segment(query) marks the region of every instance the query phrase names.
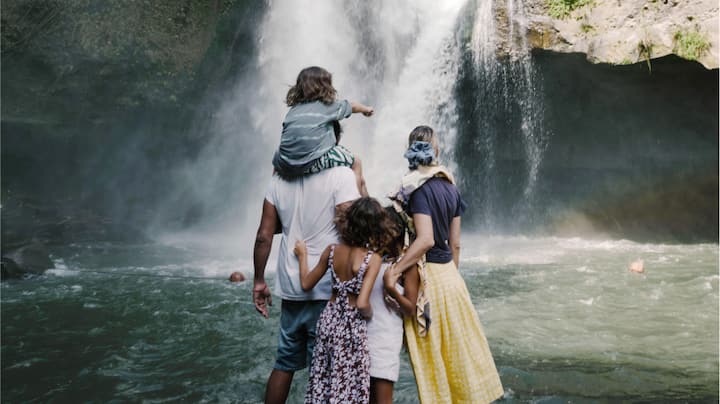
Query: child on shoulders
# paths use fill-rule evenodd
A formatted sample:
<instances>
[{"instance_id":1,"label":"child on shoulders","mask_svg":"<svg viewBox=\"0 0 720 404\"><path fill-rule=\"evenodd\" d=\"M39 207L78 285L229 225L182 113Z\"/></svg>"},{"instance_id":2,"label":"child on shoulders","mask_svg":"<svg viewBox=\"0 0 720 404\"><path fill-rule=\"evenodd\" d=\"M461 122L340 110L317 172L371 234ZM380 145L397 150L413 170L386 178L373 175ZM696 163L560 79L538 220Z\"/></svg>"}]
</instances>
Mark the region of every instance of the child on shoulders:
<instances>
[{"instance_id":1,"label":"child on shoulders","mask_svg":"<svg viewBox=\"0 0 720 404\"><path fill-rule=\"evenodd\" d=\"M360 160L346 148L338 144L332 122L347 118L353 113L361 113L368 117L373 115L373 108L359 103L336 99L336 91L332 84L332 75L322 67L313 66L303 69L299 74L295 84L287 93L286 102L290 109L284 119L279 148L273 158L274 169L282 177L288 179L319 172L332 167L345 166L351 167L355 173L359 191L364 196L368 195L365 187Z\"/></svg>"}]
</instances>

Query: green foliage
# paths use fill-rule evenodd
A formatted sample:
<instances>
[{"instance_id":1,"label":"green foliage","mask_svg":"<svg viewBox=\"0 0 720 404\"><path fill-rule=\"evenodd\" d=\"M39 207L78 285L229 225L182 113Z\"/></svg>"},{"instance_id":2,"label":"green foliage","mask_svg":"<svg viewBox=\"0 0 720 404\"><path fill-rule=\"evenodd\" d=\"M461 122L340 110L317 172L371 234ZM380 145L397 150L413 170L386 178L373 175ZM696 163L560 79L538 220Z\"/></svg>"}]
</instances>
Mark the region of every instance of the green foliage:
<instances>
[{"instance_id":1,"label":"green foliage","mask_svg":"<svg viewBox=\"0 0 720 404\"><path fill-rule=\"evenodd\" d=\"M581 28L582 32L587 33L588 33L594 30L594 28L593 26L589 24L583 23L580 28Z\"/></svg>"},{"instance_id":2,"label":"green foliage","mask_svg":"<svg viewBox=\"0 0 720 404\"><path fill-rule=\"evenodd\" d=\"M651 42L643 40L643 41L639 42L638 47L638 51L639 57L645 60L647 64L649 72L652 72L651 61L653 48L653 44Z\"/></svg>"},{"instance_id":3,"label":"green foliage","mask_svg":"<svg viewBox=\"0 0 720 404\"><path fill-rule=\"evenodd\" d=\"M551 17L558 19L563 19L569 16L572 11L583 6L591 4L593 0L546 0L546 4L548 8L548 12Z\"/></svg>"},{"instance_id":4,"label":"green foliage","mask_svg":"<svg viewBox=\"0 0 720 404\"><path fill-rule=\"evenodd\" d=\"M710 47L708 40L697 30L689 31L677 31L674 36L674 41L675 45L673 51L676 55L689 60L696 60L704 54Z\"/></svg>"}]
</instances>

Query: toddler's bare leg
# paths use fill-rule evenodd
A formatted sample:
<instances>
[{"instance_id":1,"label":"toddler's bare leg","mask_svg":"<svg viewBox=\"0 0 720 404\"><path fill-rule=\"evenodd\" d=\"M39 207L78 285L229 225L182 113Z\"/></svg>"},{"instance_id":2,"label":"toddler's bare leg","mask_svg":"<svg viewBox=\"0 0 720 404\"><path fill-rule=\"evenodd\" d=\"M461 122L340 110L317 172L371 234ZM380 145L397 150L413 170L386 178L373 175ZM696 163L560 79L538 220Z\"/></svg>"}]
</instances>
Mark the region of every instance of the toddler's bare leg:
<instances>
[{"instance_id":1,"label":"toddler's bare leg","mask_svg":"<svg viewBox=\"0 0 720 404\"><path fill-rule=\"evenodd\" d=\"M376 378L371 377L370 386L370 404L392 404L393 400L393 391L394 383L388 380Z\"/></svg>"},{"instance_id":2,"label":"toddler's bare leg","mask_svg":"<svg viewBox=\"0 0 720 404\"><path fill-rule=\"evenodd\" d=\"M369 196L366 186L365 180L362 173L362 166L361 161L355 154L354 158L354 162L351 167L356 176L357 186L360 194L363 198Z\"/></svg>"}]
</instances>

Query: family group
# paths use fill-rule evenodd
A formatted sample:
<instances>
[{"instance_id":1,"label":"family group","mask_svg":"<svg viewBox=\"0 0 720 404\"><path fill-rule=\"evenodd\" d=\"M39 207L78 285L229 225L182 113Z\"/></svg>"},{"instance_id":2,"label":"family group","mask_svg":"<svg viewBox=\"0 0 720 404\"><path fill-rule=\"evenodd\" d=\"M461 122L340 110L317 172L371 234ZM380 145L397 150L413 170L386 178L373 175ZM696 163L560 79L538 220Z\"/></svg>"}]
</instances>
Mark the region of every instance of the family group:
<instances>
[{"instance_id":1,"label":"family group","mask_svg":"<svg viewBox=\"0 0 720 404\"><path fill-rule=\"evenodd\" d=\"M489 403L503 396L503 389L483 329L459 270L461 218L467 206L457 188L452 174L437 160L440 153L438 135L430 126L419 126L410 131L405 157L409 167L387 207L368 195L360 159L339 143L342 131L339 122L357 112L371 118L375 111L372 107L338 98L329 71L315 66L302 69L285 100L290 108L284 120L279 148L273 157L274 172L263 202L262 214L254 245L253 299L256 310L267 319L273 297L264 277L274 235L281 233L274 292L281 298L280 325L276 360L266 386L265 403L285 403L295 372L310 366L305 398L305 403L391 403L400 367L400 350L407 347L421 403Z\"/></svg>"}]
</instances>

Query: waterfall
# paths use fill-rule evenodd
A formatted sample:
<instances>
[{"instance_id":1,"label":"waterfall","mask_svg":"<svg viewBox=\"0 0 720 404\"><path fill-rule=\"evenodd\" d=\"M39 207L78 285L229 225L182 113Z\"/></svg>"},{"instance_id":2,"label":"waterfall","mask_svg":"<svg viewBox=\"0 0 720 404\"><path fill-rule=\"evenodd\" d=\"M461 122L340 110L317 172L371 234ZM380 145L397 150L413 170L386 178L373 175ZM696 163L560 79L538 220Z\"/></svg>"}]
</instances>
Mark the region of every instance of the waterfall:
<instances>
[{"instance_id":1,"label":"waterfall","mask_svg":"<svg viewBox=\"0 0 720 404\"><path fill-rule=\"evenodd\" d=\"M345 133L342 142L361 158L371 196L382 197L393 188L405 170L406 163L402 157L410 131L417 125L430 124L443 134L443 143L450 147L454 143L453 88L457 75L458 52L455 37L457 18L465 0L439 2L425 1L382 2L378 1L356 3L348 8L334 1L282 2L273 3L262 26L261 53L259 62L263 85L260 99L267 100L258 110L256 124L266 136L276 142L279 137L279 125L287 108L281 101L301 68L311 65L326 67L333 75L333 83L340 97L374 106L376 114L369 119L356 115L343 122ZM447 158L452 161L449 147Z\"/></svg>"},{"instance_id":2,"label":"waterfall","mask_svg":"<svg viewBox=\"0 0 720 404\"><path fill-rule=\"evenodd\" d=\"M463 187L475 203L481 205L479 223L492 232L533 225L537 214L535 204L538 176L548 139L542 120L541 83L538 79L525 37L526 27L522 4L513 0L497 1L478 0L474 12L467 24L471 25L469 42L458 87L458 96L463 104L460 113L465 124L461 125L462 137L457 144L464 152L456 156L463 175Z\"/></svg>"},{"instance_id":3,"label":"waterfall","mask_svg":"<svg viewBox=\"0 0 720 404\"><path fill-rule=\"evenodd\" d=\"M370 195L381 199L396 186L408 163L402 157L410 131L417 125L430 124L441 134L445 162L452 167L456 117L453 91L459 68L460 53L456 36L459 15L467 0L436 2L430 0L387 2L377 0L344 4L331 0L300 0L291 2L270 2L258 27L255 64L242 70L237 82L225 89L224 99L202 130L212 135L212 140L193 163L181 170L181 181L187 186L171 200L191 199L200 201L196 216L208 217L185 234L165 237L165 241L227 242L234 251L238 248L236 240L248 238L256 229L264 193L272 173L271 157L279 142L281 123L288 108L284 102L286 94L302 68L313 65L322 66L333 74L333 84L340 98L372 105L377 113L369 119L357 113L342 122L344 133L341 143L361 158ZM206 233L220 234L220 241Z\"/></svg>"},{"instance_id":4,"label":"waterfall","mask_svg":"<svg viewBox=\"0 0 720 404\"><path fill-rule=\"evenodd\" d=\"M272 173L271 156L279 142L281 123L286 112L285 96L301 68L317 64L330 71L339 97L374 106L376 114L368 119L357 113L342 122L344 129L343 144L361 158L370 195L382 199L392 191L407 168L403 156L409 132L418 125L431 125L439 135L442 148L441 161L457 174L475 208L482 206L487 223L493 224L497 206L502 206L503 139L519 137L522 147L523 183L511 214L527 218L532 205L545 140L539 117L540 112L532 64L520 34L523 30L520 8L509 2L506 14L513 44L511 55L498 56L500 32L491 1L414 1L382 2L378 0L344 5L332 0L301 0L292 2L270 2L257 31L255 60L228 89L207 127L213 139L196 160L182 172L190 193L199 201L198 216L208 217L201 227L222 234L223 241L246 238L255 231L265 189ZM469 106L475 109L472 120L460 117ZM497 124L498 119L510 124L511 132ZM471 56L470 69L467 60L468 51Z\"/></svg>"}]
</instances>

